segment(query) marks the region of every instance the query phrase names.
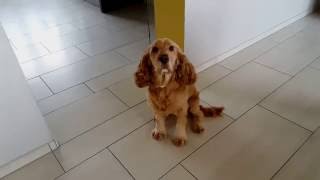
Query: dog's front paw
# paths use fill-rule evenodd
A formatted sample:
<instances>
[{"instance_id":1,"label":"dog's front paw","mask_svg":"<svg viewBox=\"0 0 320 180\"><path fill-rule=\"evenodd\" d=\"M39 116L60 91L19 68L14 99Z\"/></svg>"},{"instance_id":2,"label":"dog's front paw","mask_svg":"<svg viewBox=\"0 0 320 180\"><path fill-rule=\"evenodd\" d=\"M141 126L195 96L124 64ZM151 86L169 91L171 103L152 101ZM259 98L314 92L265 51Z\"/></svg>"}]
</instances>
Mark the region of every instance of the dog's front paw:
<instances>
[{"instance_id":1,"label":"dog's front paw","mask_svg":"<svg viewBox=\"0 0 320 180\"><path fill-rule=\"evenodd\" d=\"M200 134L204 132L205 129L200 125L198 124L193 124L191 127L192 132L197 133L195 134Z\"/></svg>"},{"instance_id":2,"label":"dog's front paw","mask_svg":"<svg viewBox=\"0 0 320 180\"><path fill-rule=\"evenodd\" d=\"M165 139L166 137L166 133L165 132L161 132L157 129L155 129L157 128L153 129L152 134L152 136L154 139L159 141Z\"/></svg>"},{"instance_id":3,"label":"dog's front paw","mask_svg":"<svg viewBox=\"0 0 320 180\"><path fill-rule=\"evenodd\" d=\"M185 145L187 141L186 138L178 137L177 137L172 140L173 144L179 147L184 146Z\"/></svg>"}]
</instances>

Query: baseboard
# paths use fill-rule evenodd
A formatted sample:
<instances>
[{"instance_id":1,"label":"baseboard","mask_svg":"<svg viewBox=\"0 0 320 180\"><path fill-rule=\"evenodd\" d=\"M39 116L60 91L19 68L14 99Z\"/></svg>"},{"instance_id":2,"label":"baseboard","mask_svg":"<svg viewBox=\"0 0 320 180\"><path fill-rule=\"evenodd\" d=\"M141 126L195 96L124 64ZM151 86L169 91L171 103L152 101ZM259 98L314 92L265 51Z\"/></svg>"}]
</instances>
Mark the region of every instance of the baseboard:
<instances>
[{"instance_id":1,"label":"baseboard","mask_svg":"<svg viewBox=\"0 0 320 180\"><path fill-rule=\"evenodd\" d=\"M278 31L289 25L298 20L306 16L312 12L312 9L309 9L289 19L267 31L241 44L235 48L220 55L215 57L196 67L197 72L200 72L208 68L213 65L218 63L231 56L244 49L261 40Z\"/></svg>"},{"instance_id":2,"label":"baseboard","mask_svg":"<svg viewBox=\"0 0 320 180\"><path fill-rule=\"evenodd\" d=\"M49 153L57 148L58 148L58 144L54 141L51 142L40 147L31 152L30 152L19 158L5 165L0 167L0 179L9 174L19 169L32 162Z\"/></svg>"}]
</instances>

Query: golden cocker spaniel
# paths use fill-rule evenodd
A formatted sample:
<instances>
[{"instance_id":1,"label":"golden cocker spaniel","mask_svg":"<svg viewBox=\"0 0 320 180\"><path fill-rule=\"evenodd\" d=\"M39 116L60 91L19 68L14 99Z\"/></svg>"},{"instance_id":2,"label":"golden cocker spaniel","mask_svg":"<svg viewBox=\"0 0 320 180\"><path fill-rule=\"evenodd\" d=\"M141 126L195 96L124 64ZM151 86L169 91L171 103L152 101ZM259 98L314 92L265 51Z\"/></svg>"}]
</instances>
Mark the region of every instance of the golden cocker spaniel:
<instances>
[{"instance_id":1,"label":"golden cocker spaniel","mask_svg":"<svg viewBox=\"0 0 320 180\"><path fill-rule=\"evenodd\" d=\"M189 61L178 45L170 39L165 38L154 41L147 49L141 60L136 73L135 74L135 82L138 87L148 87L148 101L153 110L155 119L155 127L152 132L153 139L160 140L167 136L165 121L169 115L173 115L177 118L175 136L173 143L177 146L181 146L185 144L187 139L186 127L189 119L191 130L195 133L202 133L204 130L202 123L203 116L213 117L221 115L224 108L222 107L215 107L205 108L199 104L199 93L195 85L197 77L194 66Z\"/></svg>"}]
</instances>

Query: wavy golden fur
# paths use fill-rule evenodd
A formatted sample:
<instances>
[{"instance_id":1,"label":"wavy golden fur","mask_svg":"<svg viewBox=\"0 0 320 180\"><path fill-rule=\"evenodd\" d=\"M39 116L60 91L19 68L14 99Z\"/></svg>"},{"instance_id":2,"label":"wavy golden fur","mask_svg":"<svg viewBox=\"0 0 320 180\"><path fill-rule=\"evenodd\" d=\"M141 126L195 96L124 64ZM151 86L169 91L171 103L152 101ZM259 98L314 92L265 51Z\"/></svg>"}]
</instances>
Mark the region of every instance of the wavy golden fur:
<instances>
[{"instance_id":1,"label":"wavy golden fur","mask_svg":"<svg viewBox=\"0 0 320 180\"><path fill-rule=\"evenodd\" d=\"M196 88L195 84L197 77L194 66L190 62L177 44L169 39L165 38L163 39L159 39L154 42L148 47L139 64L137 72L135 74L135 82L138 87L148 87L148 101L155 115L155 127L152 133L153 137L158 140L165 138L167 134L166 130L165 121L169 115L174 115L177 117L176 130L176 134L173 143L178 146L184 145L187 139L186 128L189 119L191 130L196 133L202 133L204 130L202 123L203 116L209 116L213 117L218 116L222 113L224 107L215 107L207 108L199 105L199 93Z\"/></svg>"}]
</instances>

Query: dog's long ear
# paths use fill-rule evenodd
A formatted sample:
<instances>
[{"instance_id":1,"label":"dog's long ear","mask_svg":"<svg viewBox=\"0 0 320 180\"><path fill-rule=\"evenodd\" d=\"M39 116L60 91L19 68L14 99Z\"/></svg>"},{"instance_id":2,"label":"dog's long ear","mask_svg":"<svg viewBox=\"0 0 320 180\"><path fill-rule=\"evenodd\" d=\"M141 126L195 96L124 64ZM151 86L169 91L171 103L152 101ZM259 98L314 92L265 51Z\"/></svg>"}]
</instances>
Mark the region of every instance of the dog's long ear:
<instances>
[{"instance_id":1,"label":"dog's long ear","mask_svg":"<svg viewBox=\"0 0 320 180\"><path fill-rule=\"evenodd\" d=\"M178 59L177 61L175 78L178 83L183 85L190 85L195 83L197 78L197 75L194 67L189 61L186 56L183 52L179 51L178 54Z\"/></svg>"},{"instance_id":2,"label":"dog's long ear","mask_svg":"<svg viewBox=\"0 0 320 180\"><path fill-rule=\"evenodd\" d=\"M147 49L141 60L140 61L139 66L138 64L138 69L135 74L135 82L138 87L142 88L148 86L152 83L153 69L153 67L150 58L149 52Z\"/></svg>"}]
</instances>

